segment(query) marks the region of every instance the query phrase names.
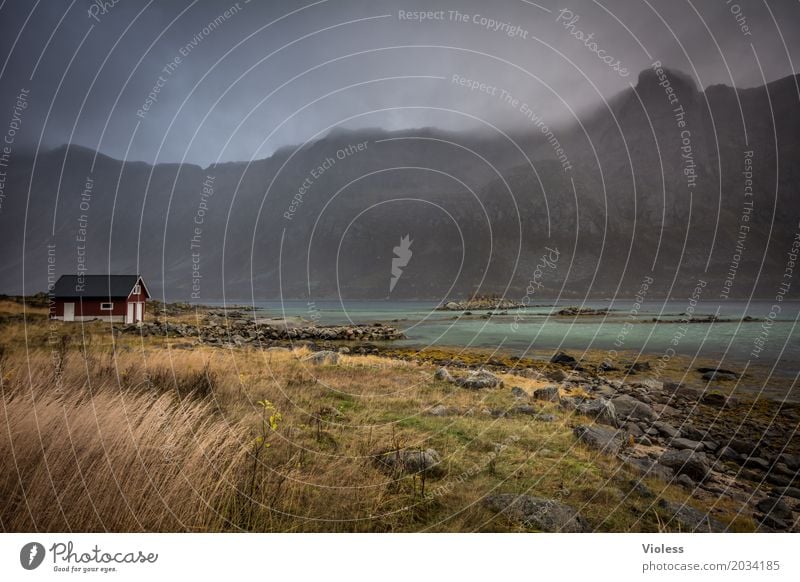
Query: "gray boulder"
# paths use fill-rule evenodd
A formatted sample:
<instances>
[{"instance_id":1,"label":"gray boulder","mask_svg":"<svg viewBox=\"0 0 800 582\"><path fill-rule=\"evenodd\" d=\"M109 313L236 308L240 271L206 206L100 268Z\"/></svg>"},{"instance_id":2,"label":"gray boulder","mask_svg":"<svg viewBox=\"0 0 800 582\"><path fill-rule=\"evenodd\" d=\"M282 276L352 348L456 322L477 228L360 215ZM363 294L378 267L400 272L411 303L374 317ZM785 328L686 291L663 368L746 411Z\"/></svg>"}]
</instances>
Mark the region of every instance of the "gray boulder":
<instances>
[{"instance_id":1,"label":"gray boulder","mask_svg":"<svg viewBox=\"0 0 800 582\"><path fill-rule=\"evenodd\" d=\"M519 405L511 408L508 412L509 415L537 415L539 411L536 407L529 405Z\"/></svg>"},{"instance_id":2,"label":"gray boulder","mask_svg":"<svg viewBox=\"0 0 800 582\"><path fill-rule=\"evenodd\" d=\"M763 513L779 520L792 522L793 516L792 510L789 507L782 499L778 498L770 497L763 499L756 504L756 508Z\"/></svg>"},{"instance_id":3,"label":"gray boulder","mask_svg":"<svg viewBox=\"0 0 800 582\"><path fill-rule=\"evenodd\" d=\"M635 423L631 422L626 422L622 427L628 434L634 437L640 437L644 435L644 433L639 425Z\"/></svg>"},{"instance_id":4,"label":"gray boulder","mask_svg":"<svg viewBox=\"0 0 800 582\"><path fill-rule=\"evenodd\" d=\"M379 453L374 457L377 465L385 471L396 475L401 474L420 474L434 476L439 476L442 472L440 454L435 450L430 448L425 450L407 449L401 449Z\"/></svg>"},{"instance_id":5,"label":"gray boulder","mask_svg":"<svg viewBox=\"0 0 800 582\"><path fill-rule=\"evenodd\" d=\"M659 507L667 514L670 522L668 525L672 525L673 522L677 523L682 532L709 533L722 533L727 531L727 526L723 523L707 514L692 507L684 504L673 503L663 499L658 502Z\"/></svg>"},{"instance_id":6,"label":"gray boulder","mask_svg":"<svg viewBox=\"0 0 800 582\"><path fill-rule=\"evenodd\" d=\"M572 365L576 364L577 360L573 357L569 355L564 352L559 352L550 358L550 362L555 364Z\"/></svg>"},{"instance_id":7,"label":"gray boulder","mask_svg":"<svg viewBox=\"0 0 800 582\"><path fill-rule=\"evenodd\" d=\"M577 438L588 446L610 455L616 455L621 450L624 443L622 431L620 431L598 425L593 425L589 426L581 425L575 428L573 432Z\"/></svg>"},{"instance_id":8,"label":"gray boulder","mask_svg":"<svg viewBox=\"0 0 800 582\"><path fill-rule=\"evenodd\" d=\"M591 531L586 521L575 509L556 500L541 498L526 495L498 494L487 497L484 502L487 507L495 512L502 513L508 518L527 527L547 532L580 533Z\"/></svg>"},{"instance_id":9,"label":"gray boulder","mask_svg":"<svg viewBox=\"0 0 800 582\"><path fill-rule=\"evenodd\" d=\"M718 458L724 461L728 461L736 463L741 463L742 456L730 447L724 446L719 450L717 454Z\"/></svg>"},{"instance_id":10,"label":"gray boulder","mask_svg":"<svg viewBox=\"0 0 800 582\"><path fill-rule=\"evenodd\" d=\"M547 386L547 387L538 389L534 391L533 395L534 399L539 400L554 402L560 402L560 395L558 386Z\"/></svg>"},{"instance_id":11,"label":"gray boulder","mask_svg":"<svg viewBox=\"0 0 800 582\"><path fill-rule=\"evenodd\" d=\"M657 416L652 408L647 404L628 395L620 395L612 399L618 420L652 420Z\"/></svg>"},{"instance_id":12,"label":"gray boulder","mask_svg":"<svg viewBox=\"0 0 800 582\"><path fill-rule=\"evenodd\" d=\"M750 468L755 469L766 472L770 469L770 463L766 459L759 457L747 457L742 462L743 466Z\"/></svg>"},{"instance_id":13,"label":"gray boulder","mask_svg":"<svg viewBox=\"0 0 800 582\"><path fill-rule=\"evenodd\" d=\"M337 364L339 360L339 355L337 352L326 350L315 352L305 359L316 365L330 364L333 365Z\"/></svg>"},{"instance_id":14,"label":"gray boulder","mask_svg":"<svg viewBox=\"0 0 800 582\"><path fill-rule=\"evenodd\" d=\"M452 383L455 382L455 379L449 372L445 367L441 367L435 371L434 377L436 380L448 382Z\"/></svg>"},{"instance_id":15,"label":"gray boulder","mask_svg":"<svg viewBox=\"0 0 800 582\"><path fill-rule=\"evenodd\" d=\"M460 413L459 409L445 406L443 405L437 405L427 411L427 414L431 416L443 417L448 416L457 415Z\"/></svg>"},{"instance_id":16,"label":"gray boulder","mask_svg":"<svg viewBox=\"0 0 800 582\"><path fill-rule=\"evenodd\" d=\"M800 500L800 488L788 486L786 487L777 488L773 490L773 494L782 496L783 497L790 497L795 499Z\"/></svg>"},{"instance_id":17,"label":"gray boulder","mask_svg":"<svg viewBox=\"0 0 800 582\"><path fill-rule=\"evenodd\" d=\"M578 397L565 396L560 399L559 406L566 410L577 410L577 408L583 401L583 399Z\"/></svg>"},{"instance_id":18,"label":"gray boulder","mask_svg":"<svg viewBox=\"0 0 800 582\"><path fill-rule=\"evenodd\" d=\"M659 464L653 460L647 457L641 457L623 456L622 459L625 464L636 471L641 477L656 478L667 482L671 482L675 476L673 470L669 468Z\"/></svg>"},{"instance_id":19,"label":"gray boulder","mask_svg":"<svg viewBox=\"0 0 800 582\"><path fill-rule=\"evenodd\" d=\"M678 437L680 438L674 438L670 440L669 445L674 448L679 450L686 449L697 451L702 450L705 448L702 442L695 441L688 439Z\"/></svg>"},{"instance_id":20,"label":"gray boulder","mask_svg":"<svg viewBox=\"0 0 800 582\"><path fill-rule=\"evenodd\" d=\"M800 471L800 455L794 455L786 453L782 453L774 459L778 462L782 462L792 470L795 471Z\"/></svg>"},{"instance_id":21,"label":"gray boulder","mask_svg":"<svg viewBox=\"0 0 800 582\"><path fill-rule=\"evenodd\" d=\"M674 470L678 474L686 474L695 481L702 482L706 479L711 469L712 464L706 454L688 449L677 450L671 449L665 451L658 459L659 463Z\"/></svg>"},{"instance_id":22,"label":"gray boulder","mask_svg":"<svg viewBox=\"0 0 800 582\"><path fill-rule=\"evenodd\" d=\"M512 387L511 392L512 396L513 396L518 399L528 398L528 394L526 391L519 387Z\"/></svg>"},{"instance_id":23,"label":"gray boulder","mask_svg":"<svg viewBox=\"0 0 800 582\"><path fill-rule=\"evenodd\" d=\"M567 376L563 370L559 369L555 369L553 370L549 370L545 373L545 377L551 381L560 382L566 380Z\"/></svg>"},{"instance_id":24,"label":"gray boulder","mask_svg":"<svg viewBox=\"0 0 800 582\"><path fill-rule=\"evenodd\" d=\"M651 424L658 432L666 437L674 438L679 436L679 432L676 428L669 424L665 422L660 421L656 421Z\"/></svg>"},{"instance_id":25,"label":"gray boulder","mask_svg":"<svg viewBox=\"0 0 800 582\"><path fill-rule=\"evenodd\" d=\"M496 387L502 385L502 381L494 374L486 370L483 369L471 372L465 377L456 379L456 383L462 387L475 390Z\"/></svg>"},{"instance_id":26,"label":"gray boulder","mask_svg":"<svg viewBox=\"0 0 800 582\"><path fill-rule=\"evenodd\" d=\"M594 418L598 423L616 427L619 425L616 413L615 405L609 400L600 398L579 404L577 407L578 412Z\"/></svg>"},{"instance_id":27,"label":"gray boulder","mask_svg":"<svg viewBox=\"0 0 800 582\"><path fill-rule=\"evenodd\" d=\"M729 397L719 392L713 391L703 394L701 400L703 404L717 408L723 408L735 404L735 401Z\"/></svg>"}]
</instances>

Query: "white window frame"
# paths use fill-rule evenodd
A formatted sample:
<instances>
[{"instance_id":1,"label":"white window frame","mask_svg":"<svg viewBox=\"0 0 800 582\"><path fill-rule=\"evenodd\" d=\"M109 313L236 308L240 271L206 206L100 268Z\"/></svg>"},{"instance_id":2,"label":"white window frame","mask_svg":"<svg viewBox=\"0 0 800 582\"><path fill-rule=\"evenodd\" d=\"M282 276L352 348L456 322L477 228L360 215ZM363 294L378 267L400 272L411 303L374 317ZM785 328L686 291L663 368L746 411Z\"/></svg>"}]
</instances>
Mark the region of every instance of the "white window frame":
<instances>
[{"instance_id":1,"label":"white window frame","mask_svg":"<svg viewBox=\"0 0 800 582\"><path fill-rule=\"evenodd\" d=\"M141 289L140 284L136 283L134 287L132 293L133 294L137 295L141 293Z\"/></svg>"},{"instance_id":2,"label":"white window frame","mask_svg":"<svg viewBox=\"0 0 800 582\"><path fill-rule=\"evenodd\" d=\"M114 307L114 303L112 302L101 302L100 309L103 311L112 311Z\"/></svg>"}]
</instances>

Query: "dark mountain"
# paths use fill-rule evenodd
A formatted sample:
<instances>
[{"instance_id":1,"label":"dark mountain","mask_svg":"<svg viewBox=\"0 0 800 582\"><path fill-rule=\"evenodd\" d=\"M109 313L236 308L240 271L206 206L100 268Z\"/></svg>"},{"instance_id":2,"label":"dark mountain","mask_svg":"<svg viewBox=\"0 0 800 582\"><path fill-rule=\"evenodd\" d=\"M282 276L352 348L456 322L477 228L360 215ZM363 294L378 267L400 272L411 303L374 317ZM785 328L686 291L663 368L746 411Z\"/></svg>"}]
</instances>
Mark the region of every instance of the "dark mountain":
<instances>
[{"instance_id":1,"label":"dark mountain","mask_svg":"<svg viewBox=\"0 0 800 582\"><path fill-rule=\"evenodd\" d=\"M519 129L509 135L451 134L431 128L398 132L336 130L318 141L279 150L268 159L217 165L204 169L194 165L125 163L77 146L65 146L33 157L17 155L8 171L0 224L0 292L36 292L47 286L48 244L55 244L56 272L75 273L83 250L88 273L142 272L157 295L175 299L194 299L306 298L383 298L388 296L394 247L409 234L412 255L391 295L392 299L462 296L474 291L507 293L511 299L521 299L546 247L559 249L558 266L540 271L538 297L633 296L645 275L655 278L654 293L683 298L700 278L709 282L704 298L718 298L736 255L741 255L731 285L730 297L773 296L784 279L788 251L799 225L800 111L796 79L789 77L752 90L713 85L703 92L684 74L667 70L666 81L650 70L641 73L637 84L569 126L548 133L521 114ZM746 159L752 162L752 197L745 197Z\"/></svg>"}]
</instances>

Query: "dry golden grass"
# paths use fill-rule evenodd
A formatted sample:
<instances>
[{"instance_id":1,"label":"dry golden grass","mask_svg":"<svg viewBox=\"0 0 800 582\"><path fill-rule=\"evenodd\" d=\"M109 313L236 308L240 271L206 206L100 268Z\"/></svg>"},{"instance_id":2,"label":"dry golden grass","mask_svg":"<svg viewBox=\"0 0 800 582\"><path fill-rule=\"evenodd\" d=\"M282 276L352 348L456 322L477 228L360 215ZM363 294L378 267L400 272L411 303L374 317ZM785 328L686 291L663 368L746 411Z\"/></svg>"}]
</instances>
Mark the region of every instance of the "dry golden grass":
<instances>
[{"instance_id":1,"label":"dry golden grass","mask_svg":"<svg viewBox=\"0 0 800 582\"><path fill-rule=\"evenodd\" d=\"M343 356L337 365L312 365L307 350L185 348L185 340L130 336L112 339L107 324L96 324L62 327L73 339L47 343L48 329L29 328L27 346L10 341L0 364L2 399L0 451L0 530L12 531L517 531L520 527L490 513L480 502L486 494L511 492L558 498L575 507L603 531L658 531L660 519L654 500L632 493L632 476L615 460L577 445L570 429L580 420L550 404L536 404L557 419L546 423L523 416L495 418L480 411L492 408L505 410L517 404L507 386L516 385L531 391L543 383L508 375L505 388L475 392L434 380L431 365L371 356ZM418 478L389 476L378 470L371 456L378 451L405 446L437 449L443 458L445 476L422 484ZM425 413L439 403L475 413L439 418ZM268 400L281 415L274 430L264 423L271 412L258 402ZM686 492L659 484L668 499L686 498ZM724 521L739 508L727 508L717 516Z\"/></svg>"}]
</instances>

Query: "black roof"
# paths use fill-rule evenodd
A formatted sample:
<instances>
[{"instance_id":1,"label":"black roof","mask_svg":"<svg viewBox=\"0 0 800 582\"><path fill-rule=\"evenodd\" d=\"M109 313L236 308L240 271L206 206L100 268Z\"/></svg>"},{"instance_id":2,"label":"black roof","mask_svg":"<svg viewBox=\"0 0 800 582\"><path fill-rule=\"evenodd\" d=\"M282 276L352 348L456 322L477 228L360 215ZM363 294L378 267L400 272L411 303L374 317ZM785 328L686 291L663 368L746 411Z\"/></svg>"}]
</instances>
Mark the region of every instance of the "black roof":
<instances>
[{"instance_id":1,"label":"black roof","mask_svg":"<svg viewBox=\"0 0 800 582\"><path fill-rule=\"evenodd\" d=\"M74 298L80 297L109 298L122 297L127 298L140 278L140 275L61 275L54 287L54 293L55 297ZM144 291L147 296L150 296L145 286Z\"/></svg>"}]
</instances>

